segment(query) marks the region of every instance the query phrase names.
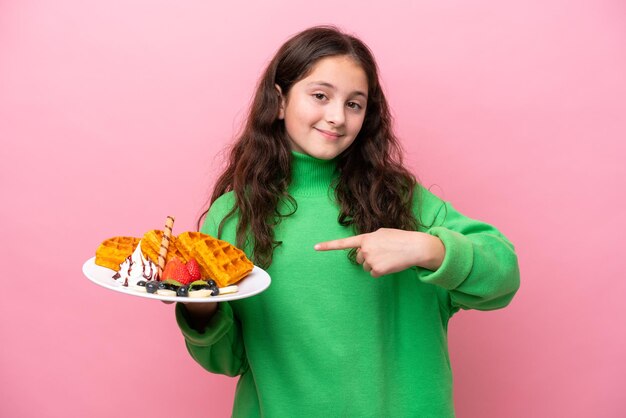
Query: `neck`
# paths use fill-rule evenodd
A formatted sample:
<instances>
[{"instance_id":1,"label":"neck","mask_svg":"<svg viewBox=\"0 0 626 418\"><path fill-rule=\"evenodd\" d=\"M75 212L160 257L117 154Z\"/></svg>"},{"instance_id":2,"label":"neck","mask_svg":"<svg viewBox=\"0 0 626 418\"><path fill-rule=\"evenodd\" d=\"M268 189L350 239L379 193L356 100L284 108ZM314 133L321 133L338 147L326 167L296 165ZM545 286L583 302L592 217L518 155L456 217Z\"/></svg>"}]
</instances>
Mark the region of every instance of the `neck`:
<instances>
[{"instance_id":1,"label":"neck","mask_svg":"<svg viewBox=\"0 0 626 418\"><path fill-rule=\"evenodd\" d=\"M336 164L335 160L323 160L312 157L308 155L292 151L292 164L291 168L292 172L291 181L289 188L290 195L306 195L311 196L327 194L332 181L337 177Z\"/></svg>"}]
</instances>

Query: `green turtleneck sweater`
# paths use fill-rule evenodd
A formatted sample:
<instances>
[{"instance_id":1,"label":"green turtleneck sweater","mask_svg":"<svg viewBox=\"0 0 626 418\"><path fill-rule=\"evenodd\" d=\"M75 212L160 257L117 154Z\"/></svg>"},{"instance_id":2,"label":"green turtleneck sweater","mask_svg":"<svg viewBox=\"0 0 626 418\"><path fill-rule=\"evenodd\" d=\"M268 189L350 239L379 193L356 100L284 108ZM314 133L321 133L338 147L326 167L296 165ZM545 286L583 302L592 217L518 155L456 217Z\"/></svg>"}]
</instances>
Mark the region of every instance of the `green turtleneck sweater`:
<instances>
[{"instance_id":1,"label":"green turtleneck sweater","mask_svg":"<svg viewBox=\"0 0 626 418\"><path fill-rule=\"evenodd\" d=\"M352 230L337 224L339 209L328 189L336 173L334 163L294 153L289 193L297 200L297 211L275 227L275 237L283 243L275 249L273 263L267 270L272 279L271 286L264 292L251 298L222 303L204 331L198 332L190 327L184 305L177 305L176 316L191 356L208 371L239 377L232 417L400 417L454 417L452 376L447 345L447 322L459 308L489 310L505 307L509 303L519 286L519 273L516 255L510 242L492 226L463 216L433 194L418 186L414 197L414 211L421 226L419 230L440 237L446 248L444 263L434 272L417 267L376 279L348 260L346 251L317 252L312 248L316 243L355 235ZM212 204L202 231L216 236L218 224L234 203L234 194L227 193ZM235 243L236 218L225 224L222 239Z\"/></svg>"}]
</instances>

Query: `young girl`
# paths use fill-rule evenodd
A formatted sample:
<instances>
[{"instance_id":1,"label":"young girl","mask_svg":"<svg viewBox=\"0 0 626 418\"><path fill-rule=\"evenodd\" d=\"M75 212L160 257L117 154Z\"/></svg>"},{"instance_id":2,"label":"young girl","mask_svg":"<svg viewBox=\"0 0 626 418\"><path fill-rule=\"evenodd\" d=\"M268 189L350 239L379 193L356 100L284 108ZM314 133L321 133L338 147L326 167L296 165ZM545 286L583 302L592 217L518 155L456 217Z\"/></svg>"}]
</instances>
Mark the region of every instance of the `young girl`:
<instances>
[{"instance_id":1,"label":"young girl","mask_svg":"<svg viewBox=\"0 0 626 418\"><path fill-rule=\"evenodd\" d=\"M215 304L177 304L176 316L191 356L208 371L239 377L232 416L238 417L454 417L451 370L447 346L447 322L459 308L489 310L506 307L519 287L518 263L512 244L492 226L467 218L416 183L415 178L402 166L399 146L392 130L389 108L379 82L376 63L368 48L359 40L332 27L315 27L297 34L282 46L261 77L243 133L233 146L227 166L216 185L202 231L242 247L254 263L266 269L273 281L269 289L253 298Z\"/></svg>"}]
</instances>

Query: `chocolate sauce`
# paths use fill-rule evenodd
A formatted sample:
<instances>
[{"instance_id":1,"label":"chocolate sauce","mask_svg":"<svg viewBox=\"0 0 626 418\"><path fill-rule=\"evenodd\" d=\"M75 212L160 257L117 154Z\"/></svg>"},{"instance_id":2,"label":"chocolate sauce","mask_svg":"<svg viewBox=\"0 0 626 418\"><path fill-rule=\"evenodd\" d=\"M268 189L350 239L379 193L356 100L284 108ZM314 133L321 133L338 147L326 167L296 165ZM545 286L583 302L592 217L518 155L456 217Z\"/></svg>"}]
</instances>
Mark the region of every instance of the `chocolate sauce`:
<instances>
[{"instance_id":1,"label":"chocolate sauce","mask_svg":"<svg viewBox=\"0 0 626 418\"><path fill-rule=\"evenodd\" d=\"M159 280L155 273L155 267L154 263L149 262L144 262L143 257L140 257L142 276L146 281ZM127 261L129 265L127 273L125 275L125 280L123 284L124 288L129 286L129 278L134 267L137 262L132 260L132 255L127 257L126 261ZM121 278L122 276L118 270L112 277L113 279L117 280Z\"/></svg>"},{"instance_id":2,"label":"chocolate sauce","mask_svg":"<svg viewBox=\"0 0 626 418\"><path fill-rule=\"evenodd\" d=\"M130 277L134 262L133 263L132 259L130 255L127 259L129 262L129 266L128 273L126 276L125 281L123 286L128 287L128 278Z\"/></svg>"},{"instance_id":3,"label":"chocolate sauce","mask_svg":"<svg viewBox=\"0 0 626 418\"><path fill-rule=\"evenodd\" d=\"M143 277L148 280L152 280L153 270L153 263L147 263L147 265L149 268L149 274L146 274L146 265L143 261L143 257L142 260L142 265Z\"/></svg>"}]
</instances>

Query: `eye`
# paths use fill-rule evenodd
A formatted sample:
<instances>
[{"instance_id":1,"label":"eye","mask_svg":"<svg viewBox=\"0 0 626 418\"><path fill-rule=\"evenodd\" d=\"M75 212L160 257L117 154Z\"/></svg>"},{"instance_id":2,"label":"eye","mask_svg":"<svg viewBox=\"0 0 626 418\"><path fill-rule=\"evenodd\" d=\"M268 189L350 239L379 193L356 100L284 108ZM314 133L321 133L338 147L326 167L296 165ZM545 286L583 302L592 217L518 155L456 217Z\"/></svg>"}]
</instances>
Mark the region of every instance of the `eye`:
<instances>
[{"instance_id":1,"label":"eye","mask_svg":"<svg viewBox=\"0 0 626 418\"><path fill-rule=\"evenodd\" d=\"M354 110L358 110L362 109L362 107L359 103L353 102L348 102L347 105L347 107Z\"/></svg>"},{"instance_id":2,"label":"eye","mask_svg":"<svg viewBox=\"0 0 626 418\"><path fill-rule=\"evenodd\" d=\"M321 93L314 93L312 96L316 99L322 101L328 98L327 97L325 94Z\"/></svg>"}]
</instances>

